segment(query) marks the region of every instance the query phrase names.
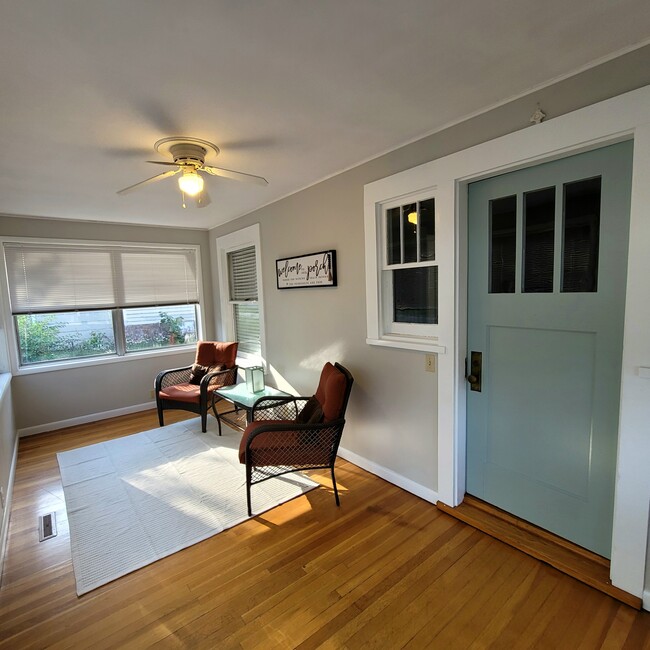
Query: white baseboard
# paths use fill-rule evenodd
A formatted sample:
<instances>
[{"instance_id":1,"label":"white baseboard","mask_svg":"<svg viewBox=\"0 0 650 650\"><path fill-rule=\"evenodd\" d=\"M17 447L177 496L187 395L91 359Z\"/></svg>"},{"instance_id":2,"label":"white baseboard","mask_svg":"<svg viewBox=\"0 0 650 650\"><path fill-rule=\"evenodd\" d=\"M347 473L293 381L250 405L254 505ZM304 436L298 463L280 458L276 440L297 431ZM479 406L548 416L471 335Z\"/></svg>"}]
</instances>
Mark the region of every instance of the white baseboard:
<instances>
[{"instance_id":1,"label":"white baseboard","mask_svg":"<svg viewBox=\"0 0 650 650\"><path fill-rule=\"evenodd\" d=\"M439 500L439 496L437 492L431 489L421 485L393 471L344 448L339 448L338 455L346 460L379 477L423 499L434 504Z\"/></svg>"},{"instance_id":2,"label":"white baseboard","mask_svg":"<svg viewBox=\"0 0 650 650\"><path fill-rule=\"evenodd\" d=\"M59 429L111 418L151 409L156 407L155 401L145 403L103 412L86 415L68 419L20 429L18 431L18 437L24 437L34 435Z\"/></svg>"},{"instance_id":3,"label":"white baseboard","mask_svg":"<svg viewBox=\"0 0 650 650\"><path fill-rule=\"evenodd\" d=\"M0 531L0 584L2 580L3 567L6 550L6 546L8 538L9 527L12 499L18 450L18 436L16 436L10 468L8 485L5 497L4 507L2 521Z\"/></svg>"},{"instance_id":4,"label":"white baseboard","mask_svg":"<svg viewBox=\"0 0 650 650\"><path fill-rule=\"evenodd\" d=\"M642 598L642 605L643 609L649 612L650 612L650 589L646 589L648 590L644 590Z\"/></svg>"}]
</instances>

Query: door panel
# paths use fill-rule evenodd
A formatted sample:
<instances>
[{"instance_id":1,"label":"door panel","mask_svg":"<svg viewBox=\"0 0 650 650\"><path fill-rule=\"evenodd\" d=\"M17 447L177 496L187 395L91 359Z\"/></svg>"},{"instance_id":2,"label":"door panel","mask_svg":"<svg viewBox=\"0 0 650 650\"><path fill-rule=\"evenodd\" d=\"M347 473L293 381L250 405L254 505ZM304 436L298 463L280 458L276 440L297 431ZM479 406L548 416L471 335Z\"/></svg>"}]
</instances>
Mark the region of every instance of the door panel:
<instances>
[{"instance_id":1,"label":"door panel","mask_svg":"<svg viewBox=\"0 0 650 650\"><path fill-rule=\"evenodd\" d=\"M620 383L631 175L631 141L475 183L469 187L468 268L468 350L483 352L482 391L467 391L467 492L605 556L610 556Z\"/></svg>"}]
</instances>

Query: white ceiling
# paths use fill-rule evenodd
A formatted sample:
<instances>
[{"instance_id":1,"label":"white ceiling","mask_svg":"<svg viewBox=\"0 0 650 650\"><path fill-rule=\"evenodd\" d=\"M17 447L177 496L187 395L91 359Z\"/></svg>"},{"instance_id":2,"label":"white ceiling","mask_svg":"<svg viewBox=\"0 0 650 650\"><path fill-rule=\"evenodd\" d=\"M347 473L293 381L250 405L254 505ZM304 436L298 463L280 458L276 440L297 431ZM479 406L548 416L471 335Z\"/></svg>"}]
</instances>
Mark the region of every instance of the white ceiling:
<instances>
[{"instance_id":1,"label":"white ceiling","mask_svg":"<svg viewBox=\"0 0 650 650\"><path fill-rule=\"evenodd\" d=\"M622 51L649 42L650 12L648 0L352 0L55 0L0 0L0 213L102 221L207 228L223 223L435 130L444 125ZM214 141L222 150L212 164L267 177L268 188L212 177L207 178L213 203L204 209L182 209L175 179L168 179L121 197L114 192L162 171L145 160L160 158L153 150L154 141L177 134Z\"/></svg>"}]
</instances>

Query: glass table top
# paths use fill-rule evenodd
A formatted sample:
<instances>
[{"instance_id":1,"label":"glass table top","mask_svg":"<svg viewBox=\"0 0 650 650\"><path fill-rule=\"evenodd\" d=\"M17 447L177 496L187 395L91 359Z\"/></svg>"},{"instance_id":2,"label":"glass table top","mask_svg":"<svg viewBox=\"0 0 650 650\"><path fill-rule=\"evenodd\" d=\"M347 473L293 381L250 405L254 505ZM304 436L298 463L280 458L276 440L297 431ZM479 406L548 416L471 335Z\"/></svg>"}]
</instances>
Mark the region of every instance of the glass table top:
<instances>
[{"instance_id":1,"label":"glass table top","mask_svg":"<svg viewBox=\"0 0 650 650\"><path fill-rule=\"evenodd\" d=\"M256 401L263 397L290 397L290 394L275 388L266 385L263 390L255 393L249 391L244 381L235 385L222 387L214 391L217 396L226 399L246 408L252 408Z\"/></svg>"}]
</instances>

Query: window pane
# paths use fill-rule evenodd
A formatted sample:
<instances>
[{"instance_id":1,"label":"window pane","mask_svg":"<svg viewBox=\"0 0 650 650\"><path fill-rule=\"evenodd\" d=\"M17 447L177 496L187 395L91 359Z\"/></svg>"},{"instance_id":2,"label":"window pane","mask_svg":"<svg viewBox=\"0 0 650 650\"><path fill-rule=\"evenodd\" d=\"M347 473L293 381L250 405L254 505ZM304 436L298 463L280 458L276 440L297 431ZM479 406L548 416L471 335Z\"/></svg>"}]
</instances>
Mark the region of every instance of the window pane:
<instances>
[{"instance_id":1,"label":"window pane","mask_svg":"<svg viewBox=\"0 0 650 650\"><path fill-rule=\"evenodd\" d=\"M523 292L553 292L554 238L555 202L555 187L524 193L524 226L525 230L524 253L524 267Z\"/></svg>"},{"instance_id":2,"label":"window pane","mask_svg":"<svg viewBox=\"0 0 650 650\"><path fill-rule=\"evenodd\" d=\"M259 308L258 304L233 304L235 327L235 339L239 342L238 351L253 354L261 354Z\"/></svg>"},{"instance_id":3,"label":"window pane","mask_svg":"<svg viewBox=\"0 0 650 650\"><path fill-rule=\"evenodd\" d=\"M490 293L515 293L516 235L516 195L497 199L490 201L490 226L491 230L490 249Z\"/></svg>"},{"instance_id":4,"label":"window pane","mask_svg":"<svg viewBox=\"0 0 650 650\"><path fill-rule=\"evenodd\" d=\"M95 311L16 315L15 322L18 336L20 360L21 365L25 365L48 361L72 359L84 357L116 354L115 344L111 311Z\"/></svg>"},{"instance_id":5,"label":"window pane","mask_svg":"<svg viewBox=\"0 0 650 650\"><path fill-rule=\"evenodd\" d=\"M416 268L393 270L393 318L395 322L406 323L415 323L438 324L438 266L432 266Z\"/></svg>"},{"instance_id":6,"label":"window pane","mask_svg":"<svg viewBox=\"0 0 650 650\"><path fill-rule=\"evenodd\" d=\"M417 209L417 205L414 203L402 207L403 248L404 252L403 259L403 263L417 262L417 224L418 218Z\"/></svg>"},{"instance_id":7,"label":"window pane","mask_svg":"<svg viewBox=\"0 0 650 650\"><path fill-rule=\"evenodd\" d=\"M601 190L601 178L597 177L564 185L564 227L562 292L595 292L597 288L599 245L599 233Z\"/></svg>"},{"instance_id":8,"label":"window pane","mask_svg":"<svg viewBox=\"0 0 650 650\"><path fill-rule=\"evenodd\" d=\"M131 352L159 348L171 347L193 343L197 342L196 309L194 305L171 306L123 309L123 315L126 344L126 351Z\"/></svg>"},{"instance_id":9,"label":"window pane","mask_svg":"<svg viewBox=\"0 0 650 650\"><path fill-rule=\"evenodd\" d=\"M386 210L387 244L387 264L397 264L401 263L400 225L400 207Z\"/></svg>"},{"instance_id":10,"label":"window pane","mask_svg":"<svg viewBox=\"0 0 650 650\"><path fill-rule=\"evenodd\" d=\"M419 226L420 250L420 257L419 261L431 261L435 260L435 209L434 198L419 202L419 212L418 216Z\"/></svg>"}]
</instances>

